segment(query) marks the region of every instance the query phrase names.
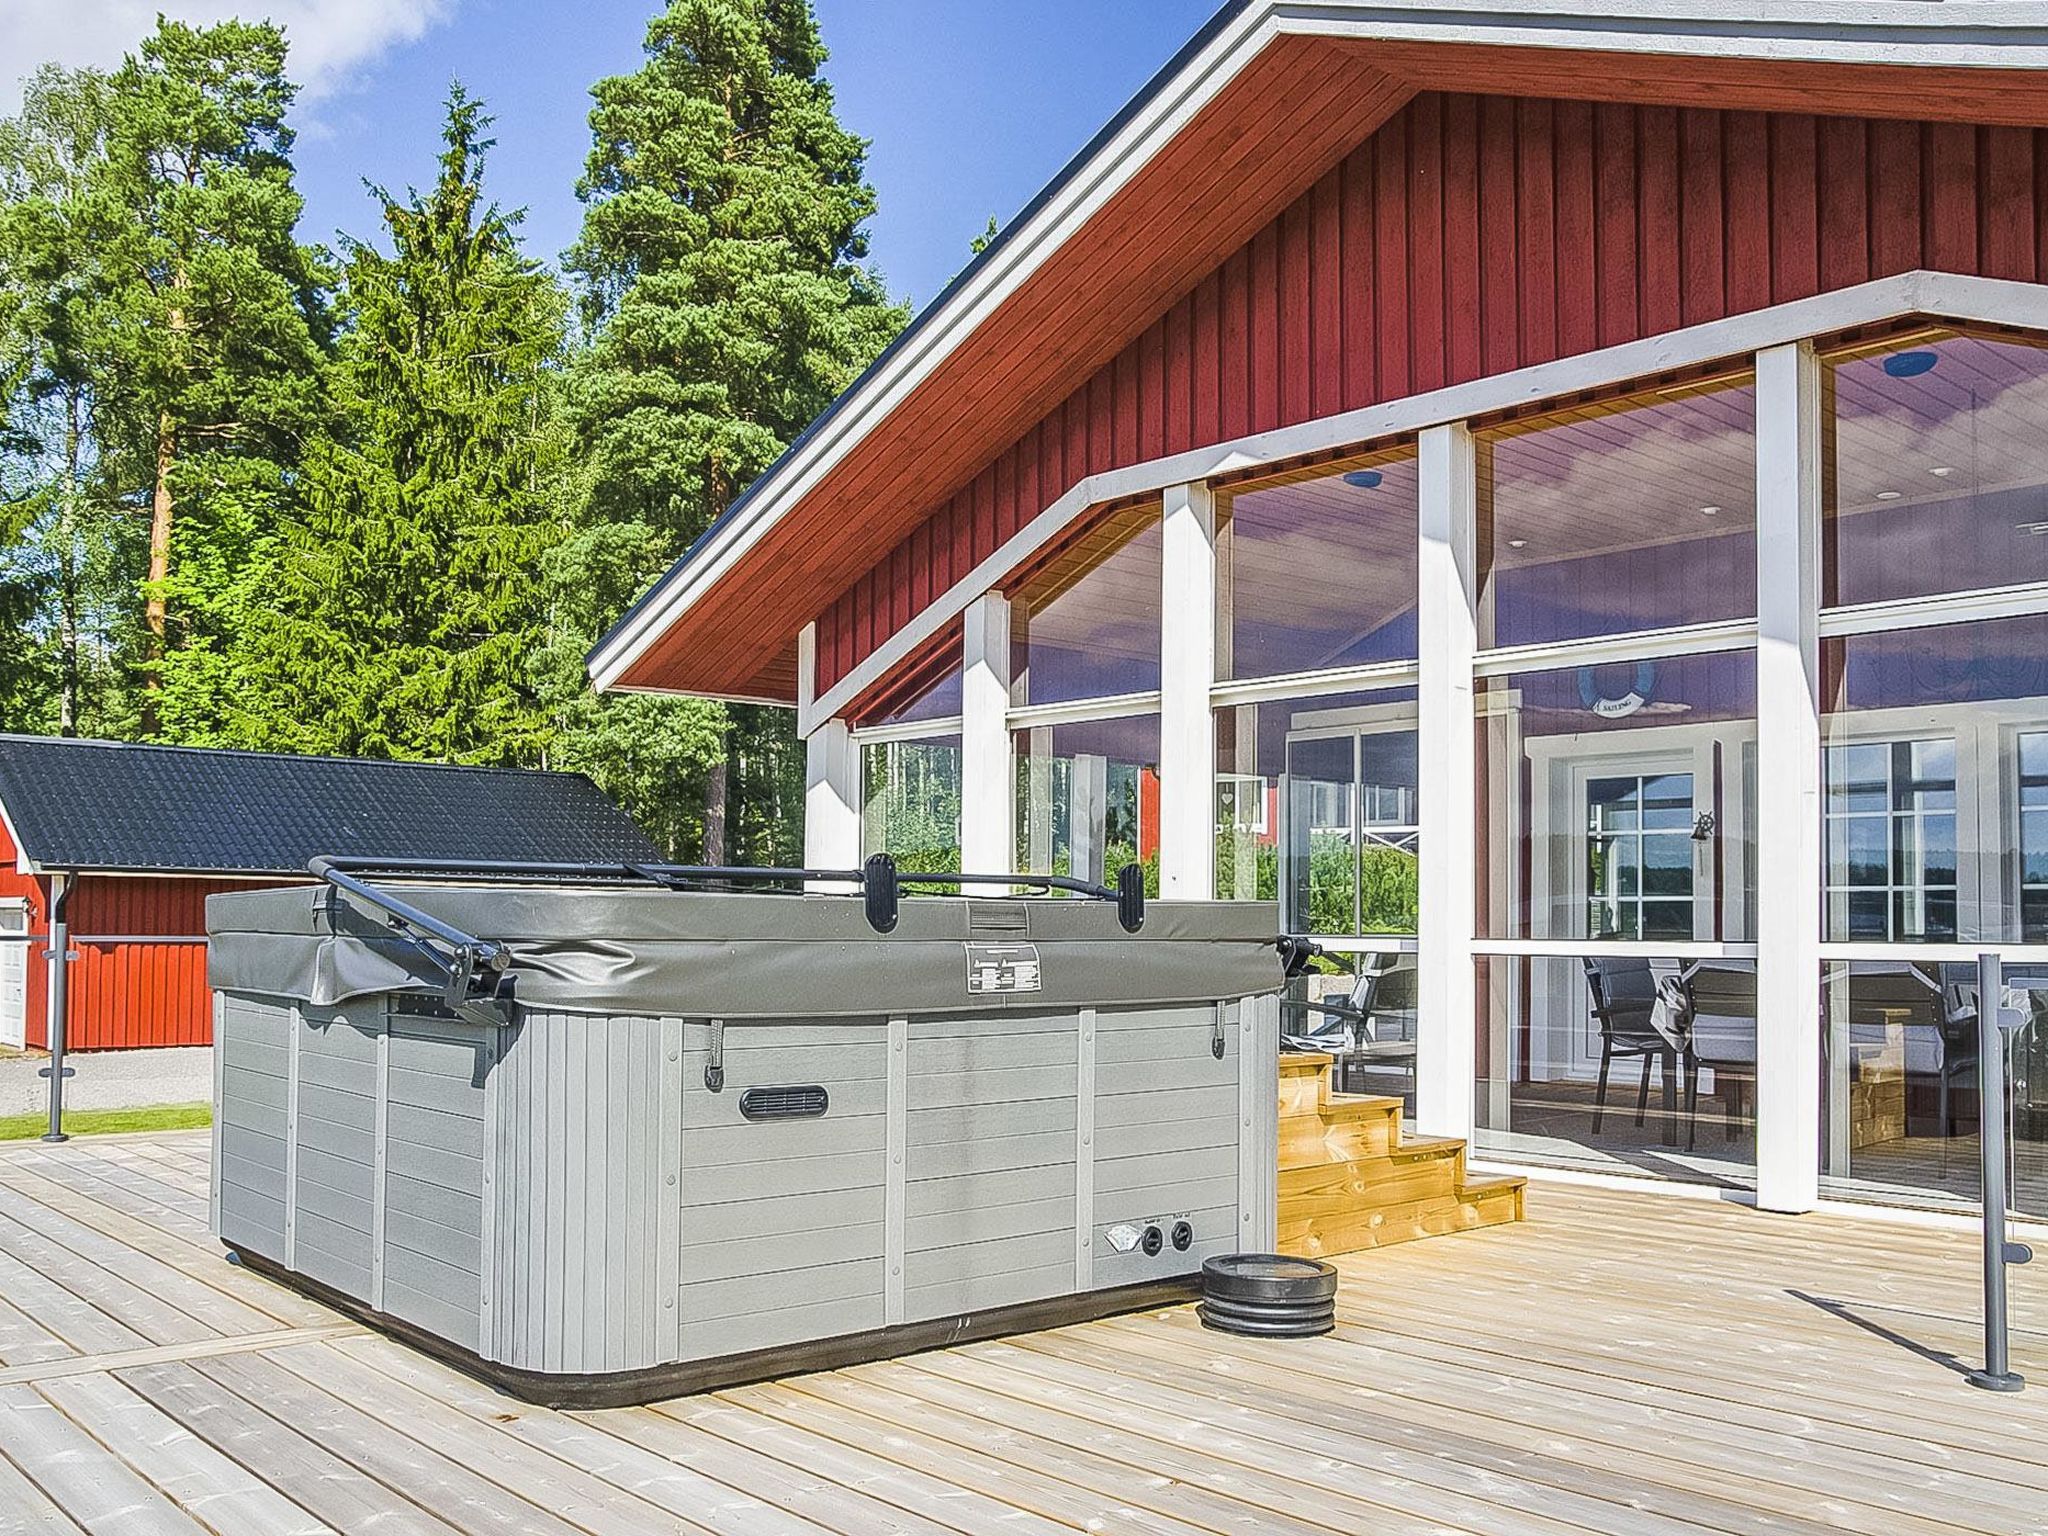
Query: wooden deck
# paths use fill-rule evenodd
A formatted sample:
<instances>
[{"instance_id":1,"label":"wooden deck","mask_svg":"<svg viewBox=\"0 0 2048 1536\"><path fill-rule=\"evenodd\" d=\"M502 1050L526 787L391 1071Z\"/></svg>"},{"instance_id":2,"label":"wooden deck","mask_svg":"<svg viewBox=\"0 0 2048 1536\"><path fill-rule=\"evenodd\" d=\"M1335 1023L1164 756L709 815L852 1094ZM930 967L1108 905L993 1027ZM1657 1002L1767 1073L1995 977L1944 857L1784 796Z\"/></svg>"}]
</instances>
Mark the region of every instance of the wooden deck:
<instances>
[{"instance_id":1,"label":"wooden deck","mask_svg":"<svg viewBox=\"0 0 2048 1536\"><path fill-rule=\"evenodd\" d=\"M1154 1533L1746 1533L1792 1536L2048 1532L2048 1266L2016 1272L2015 1364L2040 1384L2015 1398L1970 1391L1957 1370L1975 1351L1975 1251L1965 1234L1873 1220L1769 1217L1731 1206L1540 1184L1528 1190L1528 1222L1349 1257L1338 1333L1298 1343L1228 1341L1179 1309L632 1410L565 1415L527 1408L225 1262L206 1232L204 1136L184 1134L0 1148L0 1530L46 1532L529 1532Z\"/></svg>"}]
</instances>

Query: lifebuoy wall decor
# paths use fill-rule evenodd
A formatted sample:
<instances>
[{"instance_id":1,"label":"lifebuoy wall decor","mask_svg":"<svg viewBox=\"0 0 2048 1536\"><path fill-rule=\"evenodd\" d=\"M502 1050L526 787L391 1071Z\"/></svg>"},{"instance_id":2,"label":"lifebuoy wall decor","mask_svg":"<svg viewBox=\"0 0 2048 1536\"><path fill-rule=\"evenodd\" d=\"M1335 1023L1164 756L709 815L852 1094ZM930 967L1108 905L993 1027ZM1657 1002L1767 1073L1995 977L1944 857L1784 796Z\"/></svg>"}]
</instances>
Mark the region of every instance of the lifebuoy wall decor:
<instances>
[{"instance_id":1,"label":"lifebuoy wall decor","mask_svg":"<svg viewBox=\"0 0 2048 1536\"><path fill-rule=\"evenodd\" d=\"M1595 669L1590 666L1580 668L1576 674L1581 705L1602 719L1619 719L1628 717L1644 708L1653 697L1657 674L1655 662L1645 661L1636 664L1632 687L1628 692L1617 696L1601 695L1594 675Z\"/></svg>"}]
</instances>

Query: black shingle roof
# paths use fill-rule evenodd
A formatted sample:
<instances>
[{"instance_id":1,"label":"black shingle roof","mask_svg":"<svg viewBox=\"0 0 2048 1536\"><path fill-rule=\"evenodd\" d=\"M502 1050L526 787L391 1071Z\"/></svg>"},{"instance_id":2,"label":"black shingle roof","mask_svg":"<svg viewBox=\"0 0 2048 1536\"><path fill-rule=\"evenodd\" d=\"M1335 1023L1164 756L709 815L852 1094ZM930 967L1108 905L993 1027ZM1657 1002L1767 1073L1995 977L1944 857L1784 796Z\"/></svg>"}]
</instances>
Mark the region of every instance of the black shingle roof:
<instances>
[{"instance_id":1,"label":"black shingle roof","mask_svg":"<svg viewBox=\"0 0 2048 1536\"><path fill-rule=\"evenodd\" d=\"M0 735L0 803L24 853L38 866L54 869L298 875L316 855L583 862L652 861L661 857L627 815L583 775Z\"/></svg>"}]
</instances>

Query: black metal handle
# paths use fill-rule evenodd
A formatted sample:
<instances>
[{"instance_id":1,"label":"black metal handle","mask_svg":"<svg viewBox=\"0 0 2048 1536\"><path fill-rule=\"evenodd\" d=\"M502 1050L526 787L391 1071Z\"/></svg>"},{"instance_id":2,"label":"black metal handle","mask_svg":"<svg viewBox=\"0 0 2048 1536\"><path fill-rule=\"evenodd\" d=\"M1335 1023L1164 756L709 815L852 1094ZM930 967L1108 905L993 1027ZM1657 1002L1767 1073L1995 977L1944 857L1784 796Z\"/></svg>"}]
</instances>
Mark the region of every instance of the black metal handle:
<instances>
[{"instance_id":1,"label":"black metal handle","mask_svg":"<svg viewBox=\"0 0 2048 1536\"><path fill-rule=\"evenodd\" d=\"M308 872L406 925L457 949L474 948L478 964L502 970L498 947L466 934L357 877L359 873L491 881L558 880L592 882L640 881L674 891L721 887L743 888L830 884L855 886L862 895L867 920L878 934L896 929L904 886L982 886L1065 891L1116 905L1120 926L1134 934L1143 926L1145 902L1143 867L1133 862L1121 868L1114 888L1065 876L1024 873L900 872L888 853L872 855L860 869L703 865L381 858L372 856L320 856L308 862Z\"/></svg>"},{"instance_id":2,"label":"black metal handle","mask_svg":"<svg viewBox=\"0 0 2048 1536\"><path fill-rule=\"evenodd\" d=\"M1029 891L1063 891L1116 905L1120 925L1126 932L1138 932L1143 926L1146 899L1143 867L1135 862L1121 867L1114 887L1065 876L1016 872L1000 874L979 874L959 872L903 872L896 875L900 886L923 885L1013 887Z\"/></svg>"},{"instance_id":3,"label":"black metal handle","mask_svg":"<svg viewBox=\"0 0 2048 1536\"><path fill-rule=\"evenodd\" d=\"M1275 940L1275 946L1282 963L1285 979L1291 981L1303 974L1313 960L1324 956L1327 952L1312 940L1300 935L1282 935Z\"/></svg>"}]
</instances>

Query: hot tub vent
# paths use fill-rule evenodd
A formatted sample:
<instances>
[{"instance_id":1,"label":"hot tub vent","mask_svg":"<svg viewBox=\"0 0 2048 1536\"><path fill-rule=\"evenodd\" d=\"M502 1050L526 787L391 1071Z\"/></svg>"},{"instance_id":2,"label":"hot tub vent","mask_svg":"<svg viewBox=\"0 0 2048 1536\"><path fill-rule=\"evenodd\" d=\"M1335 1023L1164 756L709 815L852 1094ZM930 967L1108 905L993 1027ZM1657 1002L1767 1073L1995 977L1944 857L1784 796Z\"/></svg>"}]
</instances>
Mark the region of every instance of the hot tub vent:
<instances>
[{"instance_id":1,"label":"hot tub vent","mask_svg":"<svg viewBox=\"0 0 2048 1536\"><path fill-rule=\"evenodd\" d=\"M827 1111L829 1102L827 1090L819 1085L749 1088L740 1097L740 1111L743 1118L752 1121L802 1119L823 1116Z\"/></svg>"}]
</instances>

